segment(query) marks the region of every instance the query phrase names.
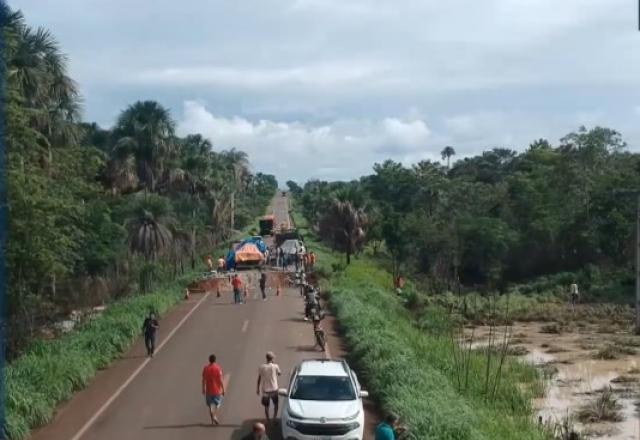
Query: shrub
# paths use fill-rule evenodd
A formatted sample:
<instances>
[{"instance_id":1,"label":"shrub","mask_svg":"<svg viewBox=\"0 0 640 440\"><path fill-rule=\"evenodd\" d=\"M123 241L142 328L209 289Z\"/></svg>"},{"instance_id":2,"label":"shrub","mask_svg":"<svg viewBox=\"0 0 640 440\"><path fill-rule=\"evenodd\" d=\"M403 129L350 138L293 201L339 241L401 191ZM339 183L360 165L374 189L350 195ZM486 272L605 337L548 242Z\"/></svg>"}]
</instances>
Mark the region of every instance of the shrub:
<instances>
[{"instance_id":1,"label":"shrub","mask_svg":"<svg viewBox=\"0 0 640 440\"><path fill-rule=\"evenodd\" d=\"M360 373L362 381L372 393L381 409L397 412L409 426L414 439L512 439L514 431L519 433L518 439L542 439L543 435L532 422L531 397L540 385L540 376L534 368L510 359L505 360L500 372L496 359L490 366L490 381L486 383L487 355L471 353L469 362L467 388L461 389L455 379L455 362L445 308L428 306L417 325L390 287L390 275L363 257L354 262L341 273L335 275L323 286L331 292L330 299L350 349L349 360Z\"/></svg>"}]
</instances>

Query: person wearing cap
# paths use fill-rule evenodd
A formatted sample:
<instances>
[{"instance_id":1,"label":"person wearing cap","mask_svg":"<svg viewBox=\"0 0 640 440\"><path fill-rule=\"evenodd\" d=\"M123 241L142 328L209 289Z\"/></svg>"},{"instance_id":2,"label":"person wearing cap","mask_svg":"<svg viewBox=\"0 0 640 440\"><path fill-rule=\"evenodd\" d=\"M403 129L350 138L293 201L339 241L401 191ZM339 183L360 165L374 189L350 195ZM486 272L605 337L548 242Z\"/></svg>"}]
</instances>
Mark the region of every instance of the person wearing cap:
<instances>
[{"instance_id":1,"label":"person wearing cap","mask_svg":"<svg viewBox=\"0 0 640 440\"><path fill-rule=\"evenodd\" d=\"M258 422L253 425L252 432L243 437L242 440L270 440L266 434L266 429L263 423Z\"/></svg>"},{"instance_id":2,"label":"person wearing cap","mask_svg":"<svg viewBox=\"0 0 640 440\"><path fill-rule=\"evenodd\" d=\"M278 378L281 374L281 371L278 365L274 362L275 358L275 354L269 350L266 355L266 363L260 366L259 369L257 383L257 393L258 395L262 394L261 402L265 409L265 413L267 421L270 421L269 412L269 407L271 402L273 402L274 406L273 420L277 417L279 401L278 396Z\"/></svg>"}]
</instances>

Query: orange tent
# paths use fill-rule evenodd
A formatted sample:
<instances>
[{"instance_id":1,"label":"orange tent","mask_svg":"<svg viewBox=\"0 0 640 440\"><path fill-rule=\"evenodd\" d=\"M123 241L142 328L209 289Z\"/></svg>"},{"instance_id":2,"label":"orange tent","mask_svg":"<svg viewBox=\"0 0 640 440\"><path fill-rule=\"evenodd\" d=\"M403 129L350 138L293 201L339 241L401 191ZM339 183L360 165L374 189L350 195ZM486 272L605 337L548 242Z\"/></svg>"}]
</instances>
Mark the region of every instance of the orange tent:
<instances>
[{"instance_id":1,"label":"orange tent","mask_svg":"<svg viewBox=\"0 0 640 440\"><path fill-rule=\"evenodd\" d=\"M247 243L239 249L235 251L235 259L236 263L258 263L264 259L264 255L260 252L256 245L251 243Z\"/></svg>"}]
</instances>

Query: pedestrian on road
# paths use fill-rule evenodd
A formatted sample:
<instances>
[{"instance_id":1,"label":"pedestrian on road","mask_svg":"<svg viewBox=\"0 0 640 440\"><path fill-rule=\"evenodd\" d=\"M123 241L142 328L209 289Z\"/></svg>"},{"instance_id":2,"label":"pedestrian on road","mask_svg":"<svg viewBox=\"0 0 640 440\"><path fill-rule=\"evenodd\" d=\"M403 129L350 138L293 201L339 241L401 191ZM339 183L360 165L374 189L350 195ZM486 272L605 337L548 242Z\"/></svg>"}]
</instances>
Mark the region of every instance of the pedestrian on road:
<instances>
[{"instance_id":1,"label":"pedestrian on road","mask_svg":"<svg viewBox=\"0 0 640 440\"><path fill-rule=\"evenodd\" d=\"M241 295L241 291L242 283L238 275L239 274L234 274L232 279L231 282L233 288L234 296L234 304L238 304L243 302Z\"/></svg>"},{"instance_id":2,"label":"pedestrian on road","mask_svg":"<svg viewBox=\"0 0 640 440\"><path fill-rule=\"evenodd\" d=\"M218 270L220 273L224 272L226 263L225 262L224 257L221 255L218 260L217 264Z\"/></svg>"},{"instance_id":3,"label":"pedestrian on road","mask_svg":"<svg viewBox=\"0 0 640 440\"><path fill-rule=\"evenodd\" d=\"M253 425L252 432L243 437L242 440L270 440L266 434L266 429L264 424L258 422Z\"/></svg>"},{"instance_id":4,"label":"pedestrian on road","mask_svg":"<svg viewBox=\"0 0 640 440\"><path fill-rule=\"evenodd\" d=\"M213 270L213 263L212 259L210 255L208 255L205 261L209 272L212 272Z\"/></svg>"},{"instance_id":5,"label":"pedestrian on road","mask_svg":"<svg viewBox=\"0 0 640 440\"><path fill-rule=\"evenodd\" d=\"M577 283L573 282L570 286L570 299L573 312L574 310L575 312L575 306L577 303L579 299L579 291Z\"/></svg>"},{"instance_id":6,"label":"pedestrian on road","mask_svg":"<svg viewBox=\"0 0 640 440\"><path fill-rule=\"evenodd\" d=\"M279 403L278 394L278 378L281 374L281 371L278 365L274 363L275 357L274 353L270 351L266 353L266 363L260 366L257 382L257 392L258 396L262 392L261 402L265 409L266 420L269 421L269 410L270 402L273 402L274 408L273 419L275 420L277 416Z\"/></svg>"},{"instance_id":7,"label":"pedestrian on road","mask_svg":"<svg viewBox=\"0 0 640 440\"><path fill-rule=\"evenodd\" d=\"M222 403L222 400L225 393L222 370L216 362L216 356L213 354L209 356L209 363L204 368L202 374L202 392L205 397L205 401L210 413L211 423L218 425L219 422L216 416L218 410Z\"/></svg>"},{"instance_id":8,"label":"pedestrian on road","mask_svg":"<svg viewBox=\"0 0 640 440\"><path fill-rule=\"evenodd\" d=\"M156 331L159 325L154 312L150 312L148 317L144 321L142 328L143 333L145 341L145 345L147 350L147 356L152 357L154 356L155 346Z\"/></svg>"},{"instance_id":9,"label":"pedestrian on road","mask_svg":"<svg viewBox=\"0 0 640 440\"><path fill-rule=\"evenodd\" d=\"M389 414L385 419L385 421L381 423L376 427L375 434L375 440L396 440L406 431L405 427L399 425L399 418L394 414Z\"/></svg>"},{"instance_id":10,"label":"pedestrian on road","mask_svg":"<svg viewBox=\"0 0 640 440\"><path fill-rule=\"evenodd\" d=\"M266 286L267 276L265 272L261 270L261 275L260 277L259 284L262 296L263 301L266 300Z\"/></svg>"}]
</instances>

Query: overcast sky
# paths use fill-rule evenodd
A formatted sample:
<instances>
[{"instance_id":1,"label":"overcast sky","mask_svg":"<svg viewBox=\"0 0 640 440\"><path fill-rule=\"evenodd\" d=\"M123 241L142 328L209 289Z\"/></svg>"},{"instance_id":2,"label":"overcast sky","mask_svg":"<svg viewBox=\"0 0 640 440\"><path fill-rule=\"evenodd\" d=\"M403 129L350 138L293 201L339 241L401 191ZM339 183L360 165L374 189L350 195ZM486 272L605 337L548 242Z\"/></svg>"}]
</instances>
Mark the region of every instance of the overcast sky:
<instances>
[{"instance_id":1,"label":"overcast sky","mask_svg":"<svg viewBox=\"0 0 640 440\"><path fill-rule=\"evenodd\" d=\"M633 151L640 142L640 44L637 0L186 0L8 0L12 7L23 11L29 24L50 28L70 58L70 75L78 81L84 98L84 117L109 127L123 108L139 99L154 99L171 109L181 134L199 132L211 139L216 149L234 147L247 151L255 170L276 174L282 184L287 179L347 179L370 173L373 164L390 157L408 164L423 159L439 160L443 146L453 145L461 158L494 147L525 148L532 140L543 136L553 142L581 125L605 125L619 130Z\"/></svg>"}]
</instances>

